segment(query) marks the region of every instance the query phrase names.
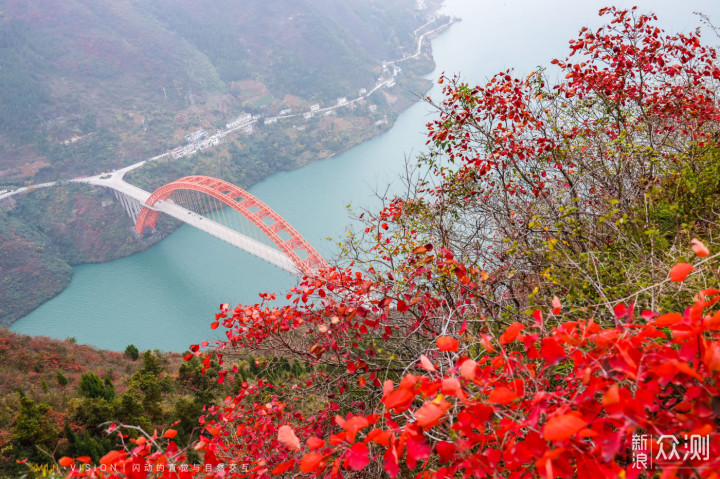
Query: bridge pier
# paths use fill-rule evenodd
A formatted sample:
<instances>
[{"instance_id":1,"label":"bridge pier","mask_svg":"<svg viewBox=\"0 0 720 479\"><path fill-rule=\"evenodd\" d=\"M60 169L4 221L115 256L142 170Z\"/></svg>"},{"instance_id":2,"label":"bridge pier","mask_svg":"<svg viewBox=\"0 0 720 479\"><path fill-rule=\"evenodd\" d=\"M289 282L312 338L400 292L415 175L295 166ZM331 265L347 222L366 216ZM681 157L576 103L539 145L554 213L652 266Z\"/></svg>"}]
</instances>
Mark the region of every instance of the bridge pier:
<instances>
[{"instance_id":1,"label":"bridge pier","mask_svg":"<svg viewBox=\"0 0 720 479\"><path fill-rule=\"evenodd\" d=\"M112 188L108 188L113 192L117 200L120 201L126 212L133 222L134 224L137 220L137 218L143 206L144 205L134 198L128 196Z\"/></svg>"}]
</instances>

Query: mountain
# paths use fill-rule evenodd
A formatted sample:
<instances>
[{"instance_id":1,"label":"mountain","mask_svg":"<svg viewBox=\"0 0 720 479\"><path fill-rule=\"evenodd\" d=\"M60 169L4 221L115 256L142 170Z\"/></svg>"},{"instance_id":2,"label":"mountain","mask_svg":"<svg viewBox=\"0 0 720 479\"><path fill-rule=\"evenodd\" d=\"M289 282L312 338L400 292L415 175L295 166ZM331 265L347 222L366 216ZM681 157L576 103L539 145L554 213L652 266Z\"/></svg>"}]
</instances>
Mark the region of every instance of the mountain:
<instances>
[{"instance_id":1,"label":"mountain","mask_svg":"<svg viewBox=\"0 0 720 479\"><path fill-rule=\"evenodd\" d=\"M210 118L220 125L242 111L261 110L268 105L326 101L356 93L358 89L373 84L381 71L382 61L400 57L405 49L414 49L414 29L423 24L435 5L419 10L415 0L362 1L338 0L202 0L33 0L0 0L0 184L19 184L27 180L53 179L70 174L87 174L133 162L167 149L176 130Z\"/></svg>"}]
</instances>

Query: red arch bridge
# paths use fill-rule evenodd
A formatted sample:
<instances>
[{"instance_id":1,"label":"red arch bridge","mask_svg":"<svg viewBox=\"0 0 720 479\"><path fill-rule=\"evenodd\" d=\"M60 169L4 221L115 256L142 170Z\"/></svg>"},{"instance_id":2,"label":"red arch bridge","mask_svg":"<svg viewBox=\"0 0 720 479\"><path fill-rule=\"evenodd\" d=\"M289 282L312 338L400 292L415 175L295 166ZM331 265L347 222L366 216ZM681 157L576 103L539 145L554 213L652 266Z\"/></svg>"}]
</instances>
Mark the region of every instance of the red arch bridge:
<instances>
[{"instance_id":1,"label":"red arch bridge","mask_svg":"<svg viewBox=\"0 0 720 479\"><path fill-rule=\"evenodd\" d=\"M86 178L79 181L112 189L128 213L135 221L135 229L140 235L154 229L160 213L165 213L212 235L293 274L310 276L320 268L326 268L327 264L317 251L285 220L268 206L245 190L223 180L205 176L190 176L179 179L159 188L152 194L122 180L123 170L117 174Z\"/></svg>"}]
</instances>

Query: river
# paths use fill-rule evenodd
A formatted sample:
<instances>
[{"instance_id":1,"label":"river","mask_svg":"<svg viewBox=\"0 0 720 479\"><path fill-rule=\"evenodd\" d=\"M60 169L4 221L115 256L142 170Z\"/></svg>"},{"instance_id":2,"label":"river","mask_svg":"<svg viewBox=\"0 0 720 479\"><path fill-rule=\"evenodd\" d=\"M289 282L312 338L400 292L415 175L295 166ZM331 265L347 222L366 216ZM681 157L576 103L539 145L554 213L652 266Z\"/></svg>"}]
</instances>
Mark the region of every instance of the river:
<instances>
[{"instance_id":1,"label":"river","mask_svg":"<svg viewBox=\"0 0 720 479\"><path fill-rule=\"evenodd\" d=\"M294 277L200 231L184 226L145 252L111 262L77 267L70 285L60 294L14 324L11 329L18 332L64 339L73 336L78 342L112 350L122 350L130 343L141 349L185 350L188 345L219 337L209 328L220 303L256 303L260 292L278 292L280 296L297 282ZM405 159L423 151L426 139L424 125L433 118L428 106L419 102L403 113L390 131L333 158L316 162L298 170L275 174L248 190L269 205L290 222L322 254L329 258L336 254L336 244L348 226L347 204L357 208L378 206L374 191L383 191L404 169ZM445 12L464 19L432 41L437 68L428 78L436 79L441 72L461 74L470 83L481 83L495 72L513 67L518 74L525 74L538 65L548 65L552 58L566 56L568 40L575 37L581 25L599 25L597 13L608 2L567 0L447 0ZM646 11L652 9L658 14L662 27L669 31L687 31L700 24L692 11L702 11L720 23L720 9L715 0L663 1L615 2L620 6L636 4ZM440 89L437 84L430 94L439 99Z\"/></svg>"}]
</instances>

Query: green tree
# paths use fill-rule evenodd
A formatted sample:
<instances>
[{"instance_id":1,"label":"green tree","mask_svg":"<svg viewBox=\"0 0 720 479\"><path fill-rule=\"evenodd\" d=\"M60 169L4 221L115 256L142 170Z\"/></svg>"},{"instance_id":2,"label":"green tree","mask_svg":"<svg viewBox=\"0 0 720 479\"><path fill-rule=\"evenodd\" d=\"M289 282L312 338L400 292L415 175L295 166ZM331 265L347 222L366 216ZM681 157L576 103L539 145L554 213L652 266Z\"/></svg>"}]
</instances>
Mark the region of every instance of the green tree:
<instances>
[{"instance_id":1,"label":"green tree","mask_svg":"<svg viewBox=\"0 0 720 479\"><path fill-rule=\"evenodd\" d=\"M154 352L148 350L143 353L142 359L143 367L142 372L157 376L162 372L163 368L160 364L157 356L152 353Z\"/></svg>"},{"instance_id":2,"label":"green tree","mask_svg":"<svg viewBox=\"0 0 720 479\"><path fill-rule=\"evenodd\" d=\"M95 373L84 373L81 377L80 383L78 387L78 394L83 397L88 398L102 398L109 402L113 400L115 396L114 386L108 377L103 381Z\"/></svg>"},{"instance_id":3,"label":"green tree","mask_svg":"<svg viewBox=\"0 0 720 479\"><path fill-rule=\"evenodd\" d=\"M149 350L144 352L142 356L143 368L137 372L132 376L127 393L135 394L135 398L140 398L142 412L146 414L150 420L157 422L161 421L163 416L162 400L163 392L163 387L169 388L169 381L166 379L161 379L160 376L164 370L164 366L160 364L160 358Z\"/></svg>"},{"instance_id":4,"label":"green tree","mask_svg":"<svg viewBox=\"0 0 720 479\"><path fill-rule=\"evenodd\" d=\"M94 462L98 462L100 458L112 449L113 445L109 438L101 436L99 437L91 435L87 429L80 434L75 433L67 423L64 428L63 434L70 444L71 449L67 454L74 457L83 456L88 456L92 458Z\"/></svg>"},{"instance_id":5,"label":"green tree","mask_svg":"<svg viewBox=\"0 0 720 479\"><path fill-rule=\"evenodd\" d=\"M138 359L139 357L139 352L137 348L137 347L132 344L131 344L126 347L126 348L124 352L125 356L134 361Z\"/></svg>"},{"instance_id":6,"label":"green tree","mask_svg":"<svg viewBox=\"0 0 720 479\"><path fill-rule=\"evenodd\" d=\"M63 387L67 385L69 382L68 378L63 375L62 372L58 371L56 375L56 378L58 385Z\"/></svg>"},{"instance_id":7,"label":"green tree","mask_svg":"<svg viewBox=\"0 0 720 479\"><path fill-rule=\"evenodd\" d=\"M191 360L184 363L180 366L178 373L178 381L183 385L185 389L193 392L196 401L200 404L211 404L214 398L217 385L217 374L215 370L208 370L203 375L202 368L202 364L194 356Z\"/></svg>"},{"instance_id":8,"label":"green tree","mask_svg":"<svg viewBox=\"0 0 720 479\"><path fill-rule=\"evenodd\" d=\"M38 404L31 399L23 395L20 399L20 411L12 431L12 440L16 457L22 458L26 457L35 462L47 462L49 458L40 452L38 447L51 451L56 445L58 438L58 432L55 426L50 422L49 415L51 407L43 403Z\"/></svg>"},{"instance_id":9,"label":"green tree","mask_svg":"<svg viewBox=\"0 0 720 479\"><path fill-rule=\"evenodd\" d=\"M129 389L114 401L114 409L115 417L120 423L130 424L145 428L150 428L150 421L144 414L144 408L142 402L142 395L134 389Z\"/></svg>"},{"instance_id":10,"label":"green tree","mask_svg":"<svg viewBox=\"0 0 720 479\"><path fill-rule=\"evenodd\" d=\"M175 403L174 412L176 419L180 421L177 427L179 432L178 439L183 438L190 434L194 429L200 427L198 419L202 413L202 404L195 400L192 400L188 398L181 398Z\"/></svg>"},{"instance_id":11,"label":"green tree","mask_svg":"<svg viewBox=\"0 0 720 479\"><path fill-rule=\"evenodd\" d=\"M101 397L96 397L92 398L86 398L79 402L77 402L72 414L72 420L83 425L94 434L98 436L102 436L102 432L104 428L104 424L114 420L116 416L114 407L112 403Z\"/></svg>"}]
</instances>

